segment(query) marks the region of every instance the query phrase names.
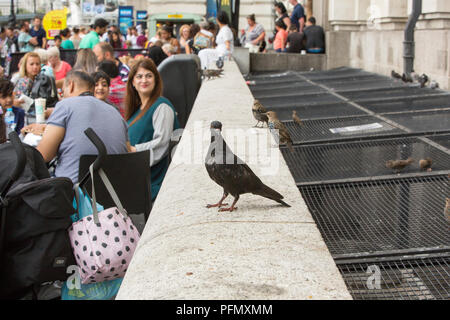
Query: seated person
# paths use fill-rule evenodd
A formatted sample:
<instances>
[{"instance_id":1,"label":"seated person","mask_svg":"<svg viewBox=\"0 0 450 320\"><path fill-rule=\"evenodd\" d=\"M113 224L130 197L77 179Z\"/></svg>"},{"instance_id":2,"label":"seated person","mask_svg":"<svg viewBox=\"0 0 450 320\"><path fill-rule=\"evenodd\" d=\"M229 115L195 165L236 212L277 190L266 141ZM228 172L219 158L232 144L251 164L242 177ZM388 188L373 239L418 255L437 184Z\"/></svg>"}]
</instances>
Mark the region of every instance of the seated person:
<instances>
[{"instance_id":1,"label":"seated person","mask_svg":"<svg viewBox=\"0 0 450 320\"><path fill-rule=\"evenodd\" d=\"M16 127L15 130L20 135L21 130L24 126L25 112L23 109L13 106L14 95L13 90L14 92L14 87L13 83L8 80L4 79L0 79L0 103L3 113L3 117L6 112L8 108L12 108L15 118ZM3 121L4 124L4 118Z\"/></svg>"},{"instance_id":2,"label":"seated person","mask_svg":"<svg viewBox=\"0 0 450 320\"><path fill-rule=\"evenodd\" d=\"M136 63L131 70L127 88L125 118L129 125L128 130L132 151L139 151L150 150L151 182L152 201L156 198L169 165L168 156L170 139L173 131L179 128L179 124L176 115L175 110L170 101L162 97L162 80L154 62L150 59L146 58Z\"/></svg>"},{"instance_id":3,"label":"seated person","mask_svg":"<svg viewBox=\"0 0 450 320\"><path fill-rule=\"evenodd\" d=\"M316 25L316 20L314 17L310 17L306 25L307 26L304 31L304 34L306 38L306 48L308 53L325 53L325 35L324 31L322 27Z\"/></svg>"},{"instance_id":4,"label":"seated person","mask_svg":"<svg viewBox=\"0 0 450 320\"><path fill-rule=\"evenodd\" d=\"M119 70L116 64L113 61L105 60L99 63L98 70L103 72L110 78L109 95L109 101L117 107L123 117L125 113L125 102L124 102L126 91L126 84L122 80L119 74Z\"/></svg>"},{"instance_id":5,"label":"seated person","mask_svg":"<svg viewBox=\"0 0 450 320\"><path fill-rule=\"evenodd\" d=\"M304 47L303 46L304 35L303 33L299 33L295 24L291 24L289 28L289 32L287 40L287 45L286 52L289 53L301 53Z\"/></svg>"},{"instance_id":6,"label":"seated person","mask_svg":"<svg viewBox=\"0 0 450 320\"><path fill-rule=\"evenodd\" d=\"M116 111L120 112L119 108L113 103L109 100L110 94L110 88L111 82L110 78L107 74L102 71L98 71L93 74L93 76L95 84L94 96L98 99L99 99L111 105Z\"/></svg>"},{"instance_id":7,"label":"seated person","mask_svg":"<svg viewBox=\"0 0 450 320\"><path fill-rule=\"evenodd\" d=\"M55 171L55 177L69 177L75 184L78 180L79 160L81 155L88 154L97 154L97 150L83 132L88 128L92 128L104 143L109 154L123 154L130 150L126 124L119 113L111 112L111 106L93 96L95 84L93 78L87 73L80 71L70 71L67 75L64 85L64 99L58 103L49 119L41 140L37 148L47 163L57 156L59 161Z\"/></svg>"},{"instance_id":8,"label":"seated person","mask_svg":"<svg viewBox=\"0 0 450 320\"><path fill-rule=\"evenodd\" d=\"M31 91L35 80L38 75L41 71L41 62L40 58L38 54L34 52L27 52L23 58L19 71L19 77L15 86L14 91L18 97L21 93L29 97L31 96ZM25 101L17 100L13 102L16 105L20 105Z\"/></svg>"}]
</instances>

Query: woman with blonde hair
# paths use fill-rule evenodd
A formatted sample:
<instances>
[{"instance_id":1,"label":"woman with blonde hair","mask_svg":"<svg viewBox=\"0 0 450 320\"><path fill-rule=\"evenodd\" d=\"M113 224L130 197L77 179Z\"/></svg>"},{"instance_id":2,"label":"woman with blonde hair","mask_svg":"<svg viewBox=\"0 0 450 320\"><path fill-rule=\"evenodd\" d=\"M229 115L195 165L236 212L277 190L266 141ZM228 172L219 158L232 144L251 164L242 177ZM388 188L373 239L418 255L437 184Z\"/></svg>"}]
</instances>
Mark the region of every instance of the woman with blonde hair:
<instances>
[{"instance_id":1,"label":"woman with blonde hair","mask_svg":"<svg viewBox=\"0 0 450 320\"><path fill-rule=\"evenodd\" d=\"M179 30L180 38L179 36L180 51L181 49L180 53L185 54L186 52L186 46L188 42L191 38L190 36L191 32L190 31L191 27L189 25L185 24L184 26L183 24Z\"/></svg>"},{"instance_id":2,"label":"woman with blonde hair","mask_svg":"<svg viewBox=\"0 0 450 320\"><path fill-rule=\"evenodd\" d=\"M27 52L23 58L19 71L19 78L15 86L14 91L16 95L23 94L30 97L34 81L41 71L41 61L39 55L35 52ZM25 101L19 100L14 101L14 105L20 105Z\"/></svg>"},{"instance_id":3,"label":"woman with blonde hair","mask_svg":"<svg viewBox=\"0 0 450 320\"><path fill-rule=\"evenodd\" d=\"M97 66L97 58L95 54L92 49L88 48L83 48L85 49L79 49L78 51L75 65L73 66L73 70L78 70L83 71L89 74L93 74L96 70Z\"/></svg>"},{"instance_id":4,"label":"woman with blonde hair","mask_svg":"<svg viewBox=\"0 0 450 320\"><path fill-rule=\"evenodd\" d=\"M156 198L169 165L168 157L170 138L173 131L179 128L179 124L176 115L175 110L171 102L162 96L163 85L161 77L154 62L150 58L146 58L137 62L132 68L129 74L125 105L125 119L128 124L128 133L132 151L137 151L150 150L151 182L152 201Z\"/></svg>"}]
</instances>

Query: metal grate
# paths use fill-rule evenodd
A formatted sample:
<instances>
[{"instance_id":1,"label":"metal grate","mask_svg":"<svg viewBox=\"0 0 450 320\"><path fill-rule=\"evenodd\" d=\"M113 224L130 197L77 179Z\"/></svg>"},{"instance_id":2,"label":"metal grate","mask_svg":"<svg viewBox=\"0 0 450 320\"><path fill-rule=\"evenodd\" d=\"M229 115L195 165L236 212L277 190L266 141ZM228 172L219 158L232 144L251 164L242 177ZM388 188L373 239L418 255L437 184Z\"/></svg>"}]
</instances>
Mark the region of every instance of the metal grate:
<instances>
[{"instance_id":1,"label":"metal grate","mask_svg":"<svg viewBox=\"0 0 450 320\"><path fill-rule=\"evenodd\" d=\"M364 100L380 98L384 99L388 98L403 97L425 95L431 95L442 94L442 92L437 90L433 90L428 88L420 88L416 87L400 86L402 87L384 88L377 88L373 89L361 90L357 87L355 87L355 90L351 92L341 92L340 94L348 99L356 101L360 100L364 101Z\"/></svg>"},{"instance_id":2,"label":"metal grate","mask_svg":"<svg viewBox=\"0 0 450 320\"><path fill-rule=\"evenodd\" d=\"M448 176L436 176L432 177L410 178L390 180L324 185L305 186L299 188L322 235L332 255L356 253L364 253L422 248L448 247L450 251L450 221L446 220L444 210L446 198L450 196L450 185Z\"/></svg>"},{"instance_id":3,"label":"metal grate","mask_svg":"<svg viewBox=\"0 0 450 320\"><path fill-rule=\"evenodd\" d=\"M437 135L429 137L427 138L429 138L435 142L436 142L441 145L450 150L450 134L446 135Z\"/></svg>"},{"instance_id":4,"label":"metal grate","mask_svg":"<svg viewBox=\"0 0 450 320\"><path fill-rule=\"evenodd\" d=\"M314 93L312 94L297 95L287 96L280 96L268 98L263 98L259 99L262 104L268 108L279 107L292 107L304 105L313 106L317 104L322 104L339 103L343 101L332 94L324 93Z\"/></svg>"},{"instance_id":5,"label":"metal grate","mask_svg":"<svg viewBox=\"0 0 450 320\"><path fill-rule=\"evenodd\" d=\"M446 108L450 108L450 95L446 95L444 96L418 97L410 98L396 99L379 102L380 101L364 102L358 103L373 112L378 113L401 112L418 111L431 109Z\"/></svg>"},{"instance_id":6,"label":"metal grate","mask_svg":"<svg viewBox=\"0 0 450 320\"><path fill-rule=\"evenodd\" d=\"M421 112L405 114L399 114L385 115L385 117L390 119L414 132L450 132L450 110L445 111L437 111Z\"/></svg>"},{"instance_id":7,"label":"metal grate","mask_svg":"<svg viewBox=\"0 0 450 320\"><path fill-rule=\"evenodd\" d=\"M404 86L401 83L392 81L383 77L379 77L381 78L373 79L372 78L365 80L361 80L359 79L350 81L334 80L326 80L320 81L320 83L335 91L356 90L354 89L363 90L373 89L392 88Z\"/></svg>"},{"instance_id":8,"label":"metal grate","mask_svg":"<svg viewBox=\"0 0 450 320\"><path fill-rule=\"evenodd\" d=\"M360 116L362 117L342 118L321 119L315 120L303 121L303 125L300 126L292 121L284 122L289 131L294 143L298 144L308 142L328 141L346 139L355 139L365 137L383 136L387 135L404 134L405 132L388 124L372 116Z\"/></svg>"},{"instance_id":9,"label":"metal grate","mask_svg":"<svg viewBox=\"0 0 450 320\"><path fill-rule=\"evenodd\" d=\"M323 94L327 92L319 87L310 85L308 86L304 86L298 87L278 88L272 89L274 88L267 88L264 90L252 90L252 93L256 99L272 98L276 98L281 96L285 97L292 96L297 96L301 97L302 95L316 93L321 93Z\"/></svg>"},{"instance_id":10,"label":"metal grate","mask_svg":"<svg viewBox=\"0 0 450 320\"><path fill-rule=\"evenodd\" d=\"M314 119L329 118L341 116L356 116L367 115L364 111L356 108L350 104L343 102L339 103L335 103L299 104L281 107L276 105L268 105L264 103L264 106L269 110L276 111L278 118L282 121L288 121L292 120L292 111L296 109L298 116L302 119Z\"/></svg>"},{"instance_id":11,"label":"metal grate","mask_svg":"<svg viewBox=\"0 0 450 320\"><path fill-rule=\"evenodd\" d=\"M305 88L307 89L314 88L318 88L317 86L310 84L306 82L302 82L292 81L294 82L273 83L269 83L261 84L257 82L253 84L249 83L249 87L253 94L259 94L271 91L275 91L280 90L279 93L281 95L287 90L292 90L288 93L294 92L297 90L301 90Z\"/></svg>"},{"instance_id":12,"label":"metal grate","mask_svg":"<svg viewBox=\"0 0 450 320\"><path fill-rule=\"evenodd\" d=\"M433 162L432 171L450 170L450 155L416 138L402 138L396 139L347 143L324 144L307 146L294 146L294 152L282 147L281 151L297 184L305 184L316 182L366 177L371 178L375 176L387 176L396 174L392 169L386 168L385 164L387 160L407 159L411 157L416 160L412 165L404 169L400 174L427 173L420 170L418 161L431 156Z\"/></svg>"},{"instance_id":13,"label":"metal grate","mask_svg":"<svg viewBox=\"0 0 450 320\"><path fill-rule=\"evenodd\" d=\"M434 300L438 299L443 300L450 299L450 258L448 257L426 258L418 258L407 260L398 260L378 262L341 264L337 265L350 292L353 298L359 300ZM378 288L374 285L373 279L374 271L379 272L380 280Z\"/></svg>"}]
</instances>

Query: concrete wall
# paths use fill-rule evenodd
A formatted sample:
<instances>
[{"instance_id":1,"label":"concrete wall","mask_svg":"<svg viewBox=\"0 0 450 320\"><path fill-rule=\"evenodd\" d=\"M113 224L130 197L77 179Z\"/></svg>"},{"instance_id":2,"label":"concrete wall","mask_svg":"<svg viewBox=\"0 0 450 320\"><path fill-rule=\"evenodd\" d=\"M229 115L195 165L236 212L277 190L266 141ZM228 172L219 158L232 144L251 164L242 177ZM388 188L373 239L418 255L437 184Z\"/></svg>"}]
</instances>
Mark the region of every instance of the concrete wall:
<instances>
[{"instance_id":1,"label":"concrete wall","mask_svg":"<svg viewBox=\"0 0 450 320\"><path fill-rule=\"evenodd\" d=\"M315 70L326 70L327 66L327 56L324 54L306 54L306 55L287 53L250 53L250 68L252 72L275 71L283 71L287 70L298 71L310 71L312 67Z\"/></svg>"},{"instance_id":2,"label":"concrete wall","mask_svg":"<svg viewBox=\"0 0 450 320\"><path fill-rule=\"evenodd\" d=\"M278 148L272 146L271 137L267 129L252 129L255 123L251 111L253 97L235 63L226 61L224 68L224 77L215 80L205 81L201 88L183 135L121 287L116 299L217 299L221 300L276 299L352 299L310 213ZM210 140L209 126L212 120L221 120L225 138L231 149L252 168L262 181L284 195L291 208L282 207L273 201L250 194L242 195L237 205L238 210L231 213L220 213L215 209L206 209L205 204L219 201L223 190L209 178L204 165L204 160ZM261 142L255 152L249 152L251 146L245 143L238 144L234 138L255 139ZM230 134L232 130L240 130L238 135Z\"/></svg>"}]
</instances>

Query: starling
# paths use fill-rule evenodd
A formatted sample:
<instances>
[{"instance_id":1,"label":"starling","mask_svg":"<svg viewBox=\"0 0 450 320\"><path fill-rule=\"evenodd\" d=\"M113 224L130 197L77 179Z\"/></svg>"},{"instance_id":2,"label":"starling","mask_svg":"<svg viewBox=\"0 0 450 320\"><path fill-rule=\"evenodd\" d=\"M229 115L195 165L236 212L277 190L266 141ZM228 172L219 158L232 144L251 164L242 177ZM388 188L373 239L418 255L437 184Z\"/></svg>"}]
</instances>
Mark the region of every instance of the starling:
<instances>
[{"instance_id":1,"label":"starling","mask_svg":"<svg viewBox=\"0 0 450 320\"><path fill-rule=\"evenodd\" d=\"M255 100L253 105L252 107L252 111L254 118L258 121L256 125L253 127L258 127L259 122L263 122L263 127L265 122L268 126L268 117L264 114L268 111L267 110L258 100Z\"/></svg>"},{"instance_id":2,"label":"starling","mask_svg":"<svg viewBox=\"0 0 450 320\"><path fill-rule=\"evenodd\" d=\"M423 170L430 169L431 169L432 164L433 162L431 158L426 158L419 161L420 168Z\"/></svg>"},{"instance_id":3,"label":"starling","mask_svg":"<svg viewBox=\"0 0 450 320\"><path fill-rule=\"evenodd\" d=\"M402 76L398 73L393 70L391 72L391 77L395 79L402 79Z\"/></svg>"},{"instance_id":4,"label":"starling","mask_svg":"<svg viewBox=\"0 0 450 320\"><path fill-rule=\"evenodd\" d=\"M302 126L303 124L301 120L297 115L297 113L294 109L292 112L292 117L294 122L299 125Z\"/></svg>"},{"instance_id":5,"label":"starling","mask_svg":"<svg viewBox=\"0 0 450 320\"><path fill-rule=\"evenodd\" d=\"M207 205L207 208L220 207L219 212L227 211L231 212L237 209L235 206L241 194L250 193L264 197L275 201L286 207L291 207L282 200L283 196L267 186L258 178L248 166L229 149L221 134L222 124L218 121L211 122L211 143L205 161L206 169L211 179L223 188L224 191L221 199L217 204ZM235 198L230 208L220 208L226 206L223 202L230 193Z\"/></svg>"},{"instance_id":6,"label":"starling","mask_svg":"<svg viewBox=\"0 0 450 320\"><path fill-rule=\"evenodd\" d=\"M412 83L413 81L410 75L408 75L404 73L403 74L401 78L403 82L408 83Z\"/></svg>"},{"instance_id":7,"label":"starling","mask_svg":"<svg viewBox=\"0 0 450 320\"><path fill-rule=\"evenodd\" d=\"M212 78L222 77L220 76L223 74L223 70L221 69L205 69L202 71L202 75L210 80Z\"/></svg>"},{"instance_id":8,"label":"starling","mask_svg":"<svg viewBox=\"0 0 450 320\"><path fill-rule=\"evenodd\" d=\"M265 114L268 116L268 122L269 130L270 128L272 134L276 134L276 130L278 130L279 136L277 135L279 139L280 144L286 144L290 150L292 152L293 152L293 148L292 146L293 142L287 129L283 123L278 119L276 113L272 111L270 111Z\"/></svg>"},{"instance_id":9,"label":"starling","mask_svg":"<svg viewBox=\"0 0 450 320\"><path fill-rule=\"evenodd\" d=\"M398 173L406 167L410 165L414 162L414 159L410 158L407 160L390 160L386 162L386 167L392 169L396 170Z\"/></svg>"},{"instance_id":10,"label":"starling","mask_svg":"<svg viewBox=\"0 0 450 320\"><path fill-rule=\"evenodd\" d=\"M444 210L444 214L448 222L449 221L450 223L450 198L446 198L446 205Z\"/></svg>"}]
</instances>

